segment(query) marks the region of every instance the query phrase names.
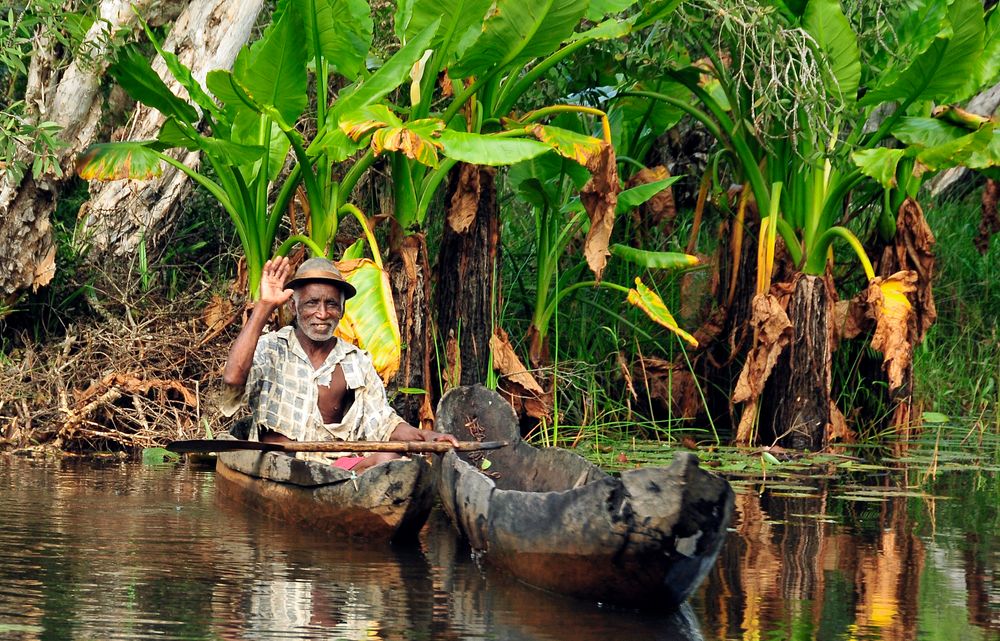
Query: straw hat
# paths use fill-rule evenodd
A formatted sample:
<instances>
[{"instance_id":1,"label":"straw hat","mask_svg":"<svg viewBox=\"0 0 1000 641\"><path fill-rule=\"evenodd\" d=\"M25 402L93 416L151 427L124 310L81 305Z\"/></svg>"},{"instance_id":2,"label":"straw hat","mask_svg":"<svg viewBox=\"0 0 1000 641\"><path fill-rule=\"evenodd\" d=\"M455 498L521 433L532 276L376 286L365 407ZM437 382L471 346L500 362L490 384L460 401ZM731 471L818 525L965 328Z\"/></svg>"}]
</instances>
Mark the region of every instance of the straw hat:
<instances>
[{"instance_id":1,"label":"straw hat","mask_svg":"<svg viewBox=\"0 0 1000 641\"><path fill-rule=\"evenodd\" d=\"M328 282L340 288L345 294L345 300L351 298L357 293L356 288L347 281L331 260L321 257L314 257L303 262L296 271L292 279L285 284L287 288L296 288L312 282Z\"/></svg>"}]
</instances>

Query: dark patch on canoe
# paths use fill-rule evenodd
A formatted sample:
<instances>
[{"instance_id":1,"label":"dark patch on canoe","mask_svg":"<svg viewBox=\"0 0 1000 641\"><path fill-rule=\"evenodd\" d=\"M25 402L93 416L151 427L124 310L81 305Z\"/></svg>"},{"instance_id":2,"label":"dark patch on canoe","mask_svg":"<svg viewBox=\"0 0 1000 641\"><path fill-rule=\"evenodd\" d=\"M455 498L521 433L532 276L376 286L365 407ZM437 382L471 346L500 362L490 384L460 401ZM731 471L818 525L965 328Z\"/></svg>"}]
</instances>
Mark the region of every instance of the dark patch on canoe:
<instances>
[{"instance_id":1,"label":"dark patch on canoe","mask_svg":"<svg viewBox=\"0 0 1000 641\"><path fill-rule=\"evenodd\" d=\"M586 599L635 606L673 608L683 602L704 578L719 553L733 509L733 493L725 479L699 468L697 456L687 452L679 453L670 467L630 470L614 478L572 452L559 449L537 449L516 438L512 446L489 453L491 479L481 472L466 455L449 452L443 459L438 484L442 505L458 531L490 562L533 586ZM443 398L438 409L438 426L468 441L478 434L482 439L510 438L518 423L512 409L501 397L479 385L454 389Z\"/></svg>"},{"instance_id":2,"label":"dark patch on canoe","mask_svg":"<svg viewBox=\"0 0 1000 641\"><path fill-rule=\"evenodd\" d=\"M339 535L384 540L414 538L426 521L433 503L433 482L429 463L422 457L392 461L370 468L352 481L350 473L328 464L298 459L279 453L247 451L219 453L216 471L216 486L220 496L270 517L311 529Z\"/></svg>"}]
</instances>

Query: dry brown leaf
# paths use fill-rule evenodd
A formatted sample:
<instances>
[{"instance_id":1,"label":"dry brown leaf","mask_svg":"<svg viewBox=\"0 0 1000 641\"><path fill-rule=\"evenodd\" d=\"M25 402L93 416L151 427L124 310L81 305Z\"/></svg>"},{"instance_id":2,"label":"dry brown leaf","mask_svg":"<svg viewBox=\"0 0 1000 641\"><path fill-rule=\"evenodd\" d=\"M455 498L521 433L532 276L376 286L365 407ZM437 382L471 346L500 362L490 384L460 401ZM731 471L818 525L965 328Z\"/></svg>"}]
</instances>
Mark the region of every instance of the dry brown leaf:
<instances>
[{"instance_id":1,"label":"dry brown leaf","mask_svg":"<svg viewBox=\"0 0 1000 641\"><path fill-rule=\"evenodd\" d=\"M853 299L836 301L834 305L834 321L835 341L850 340L871 328L871 318L866 314L865 293L863 292Z\"/></svg>"},{"instance_id":2,"label":"dry brown leaf","mask_svg":"<svg viewBox=\"0 0 1000 641\"><path fill-rule=\"evenodd\" d=\"M694 418L702 411L703 407L696 380L689 370L666 360L650 357L642 357L632 368L632 380L642 383L649 398L655 409L663 413L671 412L674 417Z\"/></svg>"},{"instance_id":3,"label":"dry brown leaf","mask_svg":"<svg viewBox=\"0 0 1000 641\"><path fill-rule=\"evenodd\" d=\"M794 333L792 325L786 313L787 299L783 302L773 294L755 295L752 302L751 325L754 329L754 344L741 372L733 394L732 401L738 403L756 399L760 396L778 358L791 341Z\"/></svg>"},{"instance_id":4,"label":"dry brown leaf","mask_svg":"<svg viewBox=\"0 0 1000 641\"><path fill-rule=\"evenodd\" d=\"M231 300L227 297L223 297L217 294L211 297L211 299L203 311L202 320L210 333L224 326L233 320L235 310Z\"/></svg>"},{"instance_id":5,"label":"dry brown leaf","mask_svg":"<svg viewBox=\"0 0 1000 641\"><path fill-rule=\"evenodd\" d=\"M584 253L588 264L599 282L609 255L608 246L613 227L618 195L620 188L616 165L616 161L613 146L605 144L600 153L594 156L588 164L588 169L592 175L581 191L580 197L590 220L590 229L585 240Z\"/></svg>"},{"instance_id":6,"label":"dry brown leaf","mask_svg":"<svg viewBox=\"0 0 1000 641\"><path fill-rule=\"evenodd\" d=\"M825 439L827 443L835 442L846 443L854 443L856 439L855 433L848 427L845 417L836 405L832 398L830 401L830 423L825 432L826 436Z\"/></svg>"},{"instance_id":7,"label":"dry brown leaf","mask_svg":"<svg viewBox=\"0 0 1000 641\"><path fill-rule=\"evenodd\" d=\"M456 232L461 234L467 232L476 218L481 192L479 166L463 163L459 166L458 181L451 199L447 217L448 225Z\"/></svg>"},{"instance_id":8,"label":"dry brown leaf","mask_svg":"<svg viewBox=\"0 0 1000 641\"><path fill-rule=\"evenodd\" d=\"M998 202L1000 202L1000 182L988 178L984 188L981 201L981 210L982 214L977 236L974 241L977 249L980 253L985 255L989 248L990 240L993 235L1000 233L1000 214L998 214Z\"/></svg>"},{"instance_id":9,"label":"dry brown leaf","mask_svg":"<svg viewBox=\"0 0 1000 641\"><path fill-rule=\"evenodd\" d=\"M886 248L879 266L879 276L886 278L898 272L910 270L916 272L915 291L912 300L916 332L911 338L914 346L922 341L927 331L935 322L937 314L932 289L935 261L933 250L935 239L925 219L919 204L914 199L907 199L900 208L897 220L897 230L893 246Z\"/></svg>"},{"instance_id":10,"label":"dry brown leaf","mask_svg":"<svg viewBox=\"0 0 1000 641\"><path fill-rule=\"evenodd\" d=\"M501 374L501 392L516 410L534 418L541 419L551 416L552 408L552 395L546 393L532 373L528 371L514 350L505 331L497 327L490 341L494 370Z\"/></svg>"},{"instance_id":11,"label":"dry brown leaf","mask_svg":"<svg viewBox=\"0 0 1000 641\"><path fill-rule=\"evenodd\" d=\"M917 273L910 271L901 271L885 279L878 277L874 278L866 291L866 301L875 321L875 328L872 340L872 346L883 354L883 366L887 372L890 392L899 388L906 380L905 375L911 363L916 327L912 305L908 296L916 291Z\"/></svg>"},{"instance_id":12,"label":"dry brown leaf","mask_svg":"<svg viewBox=\"0 0 1000 641\"><path fill-rule=\"evenodd\" d=\"M450 332L445 347L445 369L442 373L445 389L444 391L457 387L461 384L461 370L462 366L460 348L458 341L453 332Z\"/></svg>"},{"instance_id":13,"label":"dry brown leaf","mask_svg":"<svg viewBox=\"0 0 1000 641\"><path fill-rule=\"evenodd\" d=\"M56 259L56 247L53 245L42 259L35 263L32 286L32 290L36 291L41 287L48 285L51 281L55 273L56 269L55 261Z\"/></svg>"}]
</instances>

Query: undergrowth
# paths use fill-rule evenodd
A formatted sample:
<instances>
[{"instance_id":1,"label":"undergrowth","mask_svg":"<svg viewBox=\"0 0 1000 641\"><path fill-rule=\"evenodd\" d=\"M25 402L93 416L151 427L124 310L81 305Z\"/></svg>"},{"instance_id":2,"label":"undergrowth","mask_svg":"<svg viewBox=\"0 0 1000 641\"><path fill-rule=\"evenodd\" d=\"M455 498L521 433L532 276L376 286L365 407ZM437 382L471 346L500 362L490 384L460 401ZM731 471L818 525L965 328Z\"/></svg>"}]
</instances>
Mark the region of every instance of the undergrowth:
<instances>
[{"instance_id":1,"label":"undergrowth","mask_svg":"<svg viewBox=\"0 0 1000 641\"><path fill-rule=\"evenodd\" d=\"M973 243L981 217L980 188L961 198L947 199L926 208L925 216L936 237L937 272L934 289L938 318L922 344L914 352L914 373L917 398L923 402L925 409L950 415L968 417L1000 432L1000 335L997 324L1000 313L1000 238L993 237L985 254L980 254Z\"/></svg>"}]
</instances>

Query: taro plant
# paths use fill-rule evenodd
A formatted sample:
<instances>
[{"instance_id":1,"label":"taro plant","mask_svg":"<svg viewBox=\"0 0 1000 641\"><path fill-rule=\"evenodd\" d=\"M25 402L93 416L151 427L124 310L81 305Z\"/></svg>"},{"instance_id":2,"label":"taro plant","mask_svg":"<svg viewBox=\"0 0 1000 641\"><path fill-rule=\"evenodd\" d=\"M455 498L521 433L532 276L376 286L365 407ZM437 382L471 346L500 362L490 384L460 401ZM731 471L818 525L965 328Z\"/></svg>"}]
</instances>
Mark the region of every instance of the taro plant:
<instances>
[{"instance_id":1,"label":"taro plant","mask_svg":"<svg viewBox=\"0 0 1000 641\"><path fill-rule=\"evenodd\" d=\"M736 399L748 402L737 438L751 441L761 393L780 352L794 340L800 361L790 368L815 373L805 377L788 374L788 354L773 390L780 398L769 407L771 437L791 436L787 443L814 448L847 430L830 400L829 353L832 348L832 304L818 281L831 268L834 242L843 242L858 259L873 290L868 299L878 325L874 336L891 372L905 367L914 338L904 334L914 311L907 295L914 287L904 265L892 278L879 279L855 229L872 209L863 195L871 190L873 177L888 189L876 228L884 242L892 238L902 197L915 195L922 173L960 164L987 165L994 140L993 124L985 119L959 130L926 118L935 107L940 117L959 113L947 105L966 99L996 76L996 10L986 20L979 0L917 0L891 10L861 2L846 14L839 0L809 0L805 2L708 0L688 6L681 24L693 58L704 56L697 64L665 70L664 79L686 86L696 103L665 93L634 91L633 95L656 99L686 111L725 147L736 177L761 214L756 293L762 298L779 285L782 303L753 303L756 345L737 386ZM781 237L793 275L788 285L773 284L776 238ZM774 322L787 324L779 333Z\"/></svg>"}]
</instances>

